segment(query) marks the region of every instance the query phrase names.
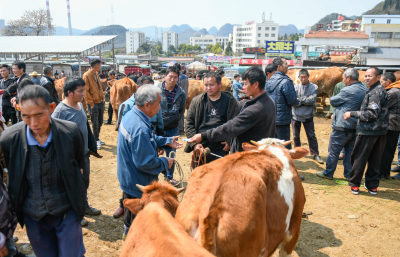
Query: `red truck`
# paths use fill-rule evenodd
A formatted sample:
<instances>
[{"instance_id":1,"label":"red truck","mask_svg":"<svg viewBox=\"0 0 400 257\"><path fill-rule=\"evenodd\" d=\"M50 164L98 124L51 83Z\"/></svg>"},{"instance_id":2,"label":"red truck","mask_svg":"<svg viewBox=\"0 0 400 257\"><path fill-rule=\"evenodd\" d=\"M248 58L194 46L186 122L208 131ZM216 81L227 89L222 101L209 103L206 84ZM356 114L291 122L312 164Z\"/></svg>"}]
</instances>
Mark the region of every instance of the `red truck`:
<instances>
[{"instance_id":1,"label":"red truck","mask_svg":"<svg viewBox=\"0 0 400 257\"><path fill-rule=\"evenodd\" d=\"M151 75L151 71L150 67L143 65L126 65L124 69L124 73L127 75L132 73L137 74L139 72L143 74L144 75L149 76Z\"/></svg>"}]
</instances>

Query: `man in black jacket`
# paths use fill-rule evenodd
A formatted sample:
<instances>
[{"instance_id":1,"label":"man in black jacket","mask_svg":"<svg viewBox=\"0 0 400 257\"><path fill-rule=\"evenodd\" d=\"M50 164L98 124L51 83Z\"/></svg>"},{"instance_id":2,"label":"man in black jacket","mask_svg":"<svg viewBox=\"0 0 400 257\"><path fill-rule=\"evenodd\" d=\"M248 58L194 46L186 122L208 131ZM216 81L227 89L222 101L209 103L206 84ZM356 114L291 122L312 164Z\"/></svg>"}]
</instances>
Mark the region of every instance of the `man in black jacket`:
<instances>
[{"instance_id":1,"label":"man in black jacket","mask_svg":"<svg viewBox=\"0 0 400 257\"><path fill-rule=\"evenodd\" d=\"M350 174L349 184L351 188L352 193L356 195L359 194L359 189L366 165L368 162L368 167L365 174L365 187L371 195L376 195L379 184L379 173L380 164L386 141L386 135L388 128L388 112L386 102L387 93L384 87L380 83L380 70L377 68L369 68L365 74L365 82L368 88L364 99L361 105L360 111L352 111L344 113L344 119L347 120L351 117L358 118L357 131L357 135L351 158L352 166L352 170Z\"/></svg>"},{"instance_id":2,"label":"man in black jacket","mask_svg":"<svg viewBox=\"0 0 400 257\"><path fill-rule=\"evenodd\" d=\"M10 119L12 123L13 124L17 123L17 119L16 112L15 108L12 107L11 102L11 98L12 96L7 92L8 87L14 83L14 79L9 76L9 66L5 64L4 64L0 66L0 74L2 78L1 80L0 78L0 89L3 90L2 101L2 116L4 117L6 124Z\"/></svg>"},{"instance_id":3,"label":"man in black jacket","mask_svg":"<svg viewBox=\"0 0 400 257\"><path fill-rule=\"evenodd\" d=\"M203 141L212 142L218 142L225 141L229 142L231 146L230 151L232 153L242 151L242 143L252 140L257 141L266 138L273 138L275 135L275 121L276 115L275 106L271 98L265 93L264 88L266 81L266 77L263 71L256 67L251 67L243 73L242 78L244 82L244 89L252 99L246 102L237 116L219 127L207 130L199 134L194 135L189 141L191 143L199 143Z\"/></svg>"},{"instance_id":4,"label":"man in black jacket","mask_svg":"<svg viewBox=\"0 0 400 257\"><path fill-rule=\"evenodd\" d=\"M49 92L52 102L56 103L56 106L59 102L58 95L55 86L54 79L52 79L52 67L45 67L43 71L43 75L41 79L40 80L40 85L42 86Z\"/></svg>"},{"instance_id":5,"label":"man in black jacket","mask_svg":"<svg viewBox=\"0 0 400 257\"><path fill-rule=\"evenodd\" d=\"M222 125L236 116L240 112L239 104L231 94L225 92L221 92L221 76L213 71L204 75L204 87L206 92L199 95L194 98L191 103L187 113L185 129L186 136L189 138L197 134ZM204 151L205 146L206 147L210 148L211 152L224 157L228 152L228 146L226 142L203 142L202 144L188 143L185 148L185 152L189 153L194 150L198 154ZM214 161L217 157L210 155L207 158L207 162Z\"/></svg>"},{"instance_id":6,"label":"man in black jacket","mask_svg":"<svg viewBox=\"0 0 400 257\"><path fill-rule=\"evenodd\" d=\"M0 139L0 143L9 172L9 191L11 202L21 226L26 225L27 234L36 256L83 256L85 252L80 221L83 217L85 205L84 186L82 175L84 164L84 151L82 134L74 123L57 119L51 119L51 114L55 107L46 89L38 85L30 85L23 88L19 93L19 104L23 121L5 130Z\"/></svg>"}]
</instances>

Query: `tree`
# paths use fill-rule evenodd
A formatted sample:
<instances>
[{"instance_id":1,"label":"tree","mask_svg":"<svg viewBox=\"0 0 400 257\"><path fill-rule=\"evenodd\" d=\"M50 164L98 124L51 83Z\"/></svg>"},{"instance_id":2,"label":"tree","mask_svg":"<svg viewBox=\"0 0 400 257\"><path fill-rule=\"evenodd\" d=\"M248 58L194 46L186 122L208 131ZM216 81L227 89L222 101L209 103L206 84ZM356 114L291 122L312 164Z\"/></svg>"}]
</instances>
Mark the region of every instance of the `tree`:
<instances>
[{"instance_id":1,"label":"tree","mask_svg":"<svg viewBox=\"0 0 400 257\"><path fill-rule=\"evenodd\" d=\"M227 44L227 48L226 46L224 54L226 56L232 56L233 54L233 50L231 46L233 44L229 41Z\"/></svg>"},{"instance_id":2,"label":"tree","mask_svg":"<svg viewBox=\"0 0 400 257\"><path fill-rule=\"evenodd\" d=\"M146 42L147 43L142 43L144 44L140 45L137 51L137 53L141 53L142 54L147 53L151 50L151 46Z\"/></svg>"},{"instance_id":3,"label":"tree","mask_svg":"<svg viewBox=\"0 0 400 257\"><path fill-rule=\"evenodd\" d=\"M214 45L210 44L206 46L206 52L213 52L210 50L214 47L212 46Z\"/></svg>"},{"instance_id":4,"label":"tree","mask_svg":"<svg viewBox=\"0 0 400 257\"><path fill-rule=\"evenodd\" d=\"M174 46L173 45L169 45L167 53L167 56L172 56L175 52L176 54L176 50Z\"/></svg>"},{"instance_id":5,"label":"tree","mask_svg":"<svg viewBox=\"0 0 400 257\"><path fill-rule=\"evenodd\" d=\"M50 23L50 31L47 22L47 14L46 10L42 9L37 9L39 10L26 11L20 18L10 21L3 31L6 36L26 36L31 35L35 36L52 34L54 31L54 26Z\"/></svg>"},{"instance_id":6,"label":"tree","mask_svg":"<svg viewBox=\"0 0 400 257\"><path fill-rule=\"evenodd\" d=\"M151 46L152 51L152 55L153 54L157 56L161 56L163 53L162 49L162 45L161 42L157 42L157 43Z\"/></svg>"},{"instance_id":7,"label":"tree","mask_svg":"<svg viewBox=\"0 0 400 257\"><path fill-rule=\"evenodd\" d=\"M217 43L211 48L211 52L215 54L220 54L224 51L223 50L219 43Z\"/></svg>"}]
</instances>

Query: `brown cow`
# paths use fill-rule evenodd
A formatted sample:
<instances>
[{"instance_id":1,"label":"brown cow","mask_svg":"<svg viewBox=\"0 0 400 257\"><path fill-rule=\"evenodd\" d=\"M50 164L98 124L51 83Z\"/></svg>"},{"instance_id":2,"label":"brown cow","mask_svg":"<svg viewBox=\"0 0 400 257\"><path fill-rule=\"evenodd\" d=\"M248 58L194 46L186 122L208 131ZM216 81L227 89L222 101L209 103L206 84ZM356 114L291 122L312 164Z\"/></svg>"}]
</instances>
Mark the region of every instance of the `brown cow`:
<instances>
[{"instance_id":1,"label":"brown cow","mask_svg":"<svg viewBox=\"0 0 400 257\"><path fill-rule=\"evenodd\" d=\"M300 232L302 213L305 202L305 196L302 184L292 160L303 157L309 152L305 149L298 147L290 151L283 147L283 142L276 139L265 139L258 142L257 146L243 145L244 149L255 149L251 151L235 153L197 168L191 174L183 200L179 206L175 218L194 239L213 254L223 257L242 256L250 257L271 256L279 245L281 256L286 256L292 252L297 242Z\"/></svg>"},{"instance_id":2,"label":"brown cow","mask_svg":"<svg viewBox=\"0 0 400 257\"><path fill-rule=\"evenodd\" d=\"M395 78L396 76L396 81L400 80L400 71L395 71L397 72L394 72Z\"/></svg>"},{"instance_id":3,"label":"brown cow","mask_svg":"<svg viewBox=\"0 0 400 257\"><path fill-rule=\"evenodd\" d=\"M125 101L131 97L136 91L138 87L136 83L132 80L127 77L122 78L124 79L116 80L115 82L111 88L110 91L110 100L115 118L116 121L118 121L118 110L120 105Z\"/></svg>"},{"instance_id":4,"label":"brown cow","mask_svg":"<svg viewBox=\"0 0 400 257\"><path fill-rule=\"evenodd\" d=\"M144 193L141 199L128 199L124 200L124 205L132 212L137 214L130 228L129 232L122 248L121 257L131 257L135 256L148 257L184 257L188 256L203 257L211 257L212 255L198 244L185 232L180 224L176 222L171 214L175 214L176 209L179 203L177 197L180 191L169 184L165 182L154 182L152 185L144 187L138 186Z\"/></svg>"},{"instance_id":5,"label":"brown cow","mask_svg":"<svg viewBox=\"0 0 400 257\"><path fill-rule=\"evenodd\" d=\"M57 91L57 93L59 101L62 101L64 97L62 96L64 96L63 91L64 86L67 78L65 77L64 77L60 79L56 79L54 82L56 91Z\"/></svg>"},{"instance_id":6,"label":"brown cow","mask_svg":"<svg viewBox=\"0 0 400 257\"><path fill-rule=\"evenodd\" d=\"M323 97L322 103L325 104L325 98L332 96L335 85L343 80L342 77L344 71L342 68L334 67L329 67L329 68L314 70L308 70L310 75L309 80L318 86L318 96ZM294 84L300 84L300 81L298 77L298 73L301 69L293 69L288 71L287 75L292 79Z\"/></svg>"}]
</instances>

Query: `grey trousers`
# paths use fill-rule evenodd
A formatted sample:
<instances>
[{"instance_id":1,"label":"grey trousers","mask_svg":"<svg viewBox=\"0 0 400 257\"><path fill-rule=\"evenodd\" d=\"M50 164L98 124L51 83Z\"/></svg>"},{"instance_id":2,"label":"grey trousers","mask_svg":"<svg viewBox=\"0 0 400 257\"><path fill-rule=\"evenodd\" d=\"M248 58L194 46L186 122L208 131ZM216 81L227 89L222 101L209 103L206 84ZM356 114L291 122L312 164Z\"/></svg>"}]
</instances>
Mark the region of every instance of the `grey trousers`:
<instances>
[{"instance_id":1,"label":"grey trousers","mask_svg":"<svg viewBox=\"0 0 400 257\"><path fill-rule=\"evenodd\" d=\"M93 108L90 108L91 113L91 117L93 132L95 139L97 142L99 140L99 136L102 124L103 124L104 106L104 102L101 103L95 104L94 104Z\"/></svg>"}]
</instances>

